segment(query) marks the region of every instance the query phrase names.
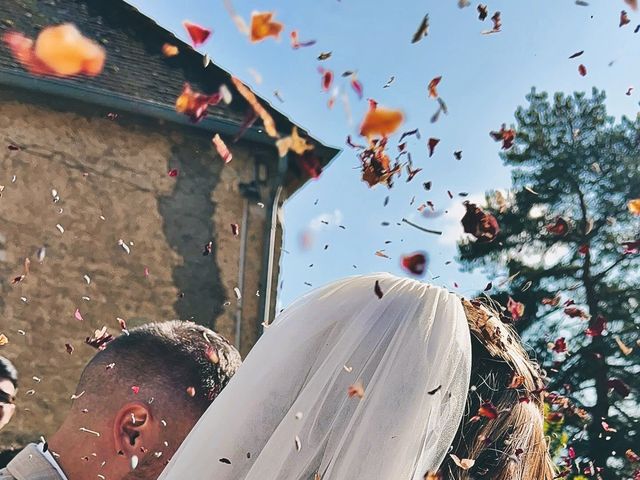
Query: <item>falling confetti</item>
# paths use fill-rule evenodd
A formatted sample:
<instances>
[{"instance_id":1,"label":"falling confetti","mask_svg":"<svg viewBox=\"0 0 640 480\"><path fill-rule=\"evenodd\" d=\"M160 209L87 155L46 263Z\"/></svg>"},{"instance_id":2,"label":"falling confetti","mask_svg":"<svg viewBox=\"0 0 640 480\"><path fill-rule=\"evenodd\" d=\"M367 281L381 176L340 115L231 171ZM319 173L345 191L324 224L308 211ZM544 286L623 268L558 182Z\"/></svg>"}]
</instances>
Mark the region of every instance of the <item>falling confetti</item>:
<instances>
[{"instance_id":1,"label":"falling confetti","mask_svg":"<svg viewBox=\"0 0 640 480\"><path fill-rule=\"evenodd\" d=\"M424 17L418 28L414 34L411 41L412 43L416 43L423 39L424 37L428 36L429 30L429 16L427 13Z\"/></svg>"},{"instance_id":2,"label":"falling confetti","mask_svg":"<svg viewBox=\"0 0 640 480\"><path fill-rule=\"evenodd\" d=\"M273 20L274 14L271 12L254 12L251 19L250 36L250 40L253 42L259 42L269 37L278 38L284 27L282 23Z\"/></svg>"},{"instance_id":3,"label":"falling confetti","mask_svg":"<svg viewBox=\"0 0 640 480\"><path fill-rule=\"evenodd\" d=\"M168 57L173 57L179 54L179 50L177 46L168 43L164 43L161 50L164 56L170 58Z\"/></svg>"},{"instance_id":4,"label":"falling confetti","mask_svg":"<svg viewBox=\"0 0 640 480\"><path fill-rule=\"evenodd\" d=\"M14 57L26 70L35 75L43 75L65 77L78 75L97 76L102 72L106 59L106 53L103 47L91 40L83 36L76 26L70 23L47 27L41 31L35 41L17 32L7 32L1 37Z\"/></svg>"},{"instance_id":5,"label":"falling confetti","mask_svg":"<svg viewBox=\"0 0 640 480\"><path fill-rule=\"evenodd\" d=\"M213 138L212 137L212 142L215 147L218 154L221 157L225 164L230 163L233 157L231 153L224 142L219 135L220 134L215 134Z\"/></svg>"},{"instance_id":6,"label":"falling confetti","mask_svg":"<svg viewBox=\"0 0 640 480\"><path fill-rule=\"evenodd\" d=\"M186 30L191 40L194 47L201 45L207 41L213 32L207 28L191 22L187 20L183 21L183 26Z\"/></svg>"}]
</instances>

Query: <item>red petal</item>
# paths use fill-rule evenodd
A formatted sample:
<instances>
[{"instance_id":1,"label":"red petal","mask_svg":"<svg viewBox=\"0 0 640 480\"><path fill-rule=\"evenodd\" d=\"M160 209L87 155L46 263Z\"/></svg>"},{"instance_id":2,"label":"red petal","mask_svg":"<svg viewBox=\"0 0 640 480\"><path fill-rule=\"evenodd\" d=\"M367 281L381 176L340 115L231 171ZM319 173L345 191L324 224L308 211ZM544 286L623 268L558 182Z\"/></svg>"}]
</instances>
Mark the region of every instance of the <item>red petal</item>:
<instances>
[{"instance_id":1,"label":"red petal","mask_svg":"<svg viewBox=\"0 0 640 480\"><path fill-rule=\"evenodd\" d=\"M304 155L295 157L297 163L301 170L305 173L310 177L314 179L319 178L322 172L322 166L318 157L314 155L310 152L305 152Z\"/></svg>"},{"instance_id":2,"label":"red petal","mask_svg":"<svg viewBox=\"0 0 640 480\"><path fill-rule=\"evenodd\" d=\"M417 276L421 276L425 273L427 265L427 257L426 253L422 252L415 252L415 253L401 257L401 265L403 269L412 274Z\"/></svg>"},{"instance_id":3,"label":"red petal","mask_svg":"<svg viewBox=\"0 0 640 480\"><path fill-rule=\"evenodd\" d=\"M435 138L430 138L428 141L429 157L431 157L434 153L435 148L438 144L440 141L439 139Z\"/></svg>"},{"instance_id":4,"label":"red petal","mask_svg":"<svg viewBox=\"0 0 640 480\"><path fill-rule=\"evenodd\" d=\"M603 332L606 328L607 324L606 318L599 314L594 321L590 325L585 332L586 336L595 337L601 336Z\"/></svg>"},{"instance_id":5,"label":"red petal","mask_svg":"<svg viewBox=\"0 0 640 480\"><path fill-rule=\"evenodd\" d=\"M333 78L333 74L331 70L324 70L322 74L322 89L327 92L330 88L332 84Z\"/></svg>"},{"instance_id":6,"label":"red petal","mask_svg":"<svg viewBox=\"0 0 640 480\"><path fill-rule=\"evenodd\" d=\"M364 98L363 97L363 88L362 83L355 78L352 78L351 83L351 85L353 89L356 93L360 99Z\"/></svg>"},{"instance_id":7,"label":"red petal","mask_svg":"<svg viewBox=\"0 0 640 480\"><path fill-rule=\"evenodd\" d=\"M479 407L478 411L478 415L486 418L493 419L497 418L498 414L496 407L492 403L487 401L488 402L483 402L483 404Z\"/></svg>"},{"instance_id":8,"label":"red petal","mask_svg":"<svg viewBox=\"0 0 640 480\"><path fill-rule=\"evenodd\" d=\"M210 36L212 32L211 30L191 22L185 20L183 23L184 28L186 29L191 39L193 46L195 47L204 43Z\"/></svg>"}]
</instances>

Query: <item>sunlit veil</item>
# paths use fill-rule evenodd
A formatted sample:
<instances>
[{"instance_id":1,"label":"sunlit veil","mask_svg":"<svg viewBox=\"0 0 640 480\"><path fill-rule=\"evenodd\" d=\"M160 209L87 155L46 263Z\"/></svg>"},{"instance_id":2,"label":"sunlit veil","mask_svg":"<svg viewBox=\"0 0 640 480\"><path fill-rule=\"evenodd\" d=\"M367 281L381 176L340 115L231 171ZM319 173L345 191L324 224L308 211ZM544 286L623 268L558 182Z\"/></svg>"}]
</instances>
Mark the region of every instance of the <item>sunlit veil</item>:
<instances>
[{"instance_id":1,"label":"sunlit veil","mask_svg":"<svg viewBox=\"0 0 640 480\"><path fill-rule=\"evenodd\" d=\"M460 299L440 288L386 274L374 274L341 280L307 294L284 311L266 331L229 385L214 402L185 441L160 478L164 480L202 479L221 480L311 480L319 478L326 480L422 479L425 472L436 470L445 456L462 418L469 383L471 363L470 333ZM377 281L379 285L380 299L374 290Z\"/></svg>"}]
</instances>

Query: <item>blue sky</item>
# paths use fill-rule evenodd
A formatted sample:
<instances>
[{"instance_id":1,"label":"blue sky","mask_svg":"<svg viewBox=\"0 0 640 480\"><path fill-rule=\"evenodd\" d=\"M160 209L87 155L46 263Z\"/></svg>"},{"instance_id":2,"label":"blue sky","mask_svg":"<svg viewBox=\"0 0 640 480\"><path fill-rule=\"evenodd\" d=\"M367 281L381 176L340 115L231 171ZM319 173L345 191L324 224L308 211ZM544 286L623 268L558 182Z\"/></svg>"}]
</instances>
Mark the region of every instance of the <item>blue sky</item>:
<instances>
[{"instance_id":1,"label":"blue sky","mask_svg":"<svg viewBox=\"0 0 640 480\"><path fill-rule=\"evenodd\" d=\"M500 146L489 137L489 131L513 121L513 113L531 87L552 92L590 91L594 85L607 91L610 114L636 116L640 91L626 97L625 93L639 78L640 33L634 34L640 14L629 10L623 0L590 0L589 7L577 6L573 0L487 0L490 14L499 9L503 25L501 33L486 36L479 33L490 28L491 21L479 22L474 1L469 8L459 9L456 0L301 0L235 0L236 11L248 21L252 11L274 11L287 30L280 40L251 44L236 28L220 0L127 0L181 38L188 40L180 22L186 19L214 29L213 36L200 50L209 54L211 60L241 78L259 94L326 143L346 148L319 180L311 182L287 202L284 210L285 236L279 304L282 308L310 288L347 275L377 271L400 273L400 255L422 249L430 255L429 271L425 279L468 296L483 288L487 279L481 274L462 274L455 262L455 242L461 235L462 197L449 198L447 193L469 192L471 199L482 197L484 190L509 187L510 175L498 157ZM361 182L356 155L343 144L348 134L355 135L367 106L366 98L375 98L381 105L402 109L407 117L403 130L420 128L422 140L410 139L409 146L415 165L424 169L410 184L402 177L390 191L381 186L371 189ZM327 107L328 94L321 92L318 65L332 69L338 78L344 70L356 71L364 87L364 100L348 91L353 120L351 126L339 100L331 111ZM427 83L436 76L444 76L438 90L450 111L433 125L428 121L437 108L436 101L427 98ZM430 14L430 34L420 42L411 45L411 37L426 12ZM317 39L317 45L293 51L287 34L295 28L303 40ZM445 231L441 237L420 232L407 225L395 225L405 216L426 227ZM429 199L442 214L436 219L423 218L416 208ZM433 157L428 159L426 141L430 136L442 139ZM301 248L299 238L306 231L315 239L310 249ZM619 29L620 10L627 9L632 23ZM331 59L319 63L317 54L331 50ZM583 62L589 71L585 78L578 75L578 65ZM432 180L432 190L426 193L421 183ZM456 161L452 151L463 150L463 160ZM568 56L584 49L582 57L569 61ZM263 83L257 83L250 70L260 73ZM374 252L383 249L390 259L379 257ZM396 78L389 88L382 88L392 75ZM273 97L277 88L285 103Z\"/></svg>"}]
</instances>

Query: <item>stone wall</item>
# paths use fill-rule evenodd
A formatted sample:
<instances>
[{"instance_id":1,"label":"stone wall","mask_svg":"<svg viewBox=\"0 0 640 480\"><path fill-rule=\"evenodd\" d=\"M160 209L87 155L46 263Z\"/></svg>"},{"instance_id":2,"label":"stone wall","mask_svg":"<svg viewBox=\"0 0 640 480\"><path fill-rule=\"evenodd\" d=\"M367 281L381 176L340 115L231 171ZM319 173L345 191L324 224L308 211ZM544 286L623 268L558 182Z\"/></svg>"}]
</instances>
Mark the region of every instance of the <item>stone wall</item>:
<instances>
[{"instance_id":1,"label":"stone wall","mask_svg":"<svg viewBox=\"0 0 640 480\"><path fill-rule=\"evenodd\" d=\"M36 97L20 91L0 90L0 185L4 186L0 199L0 331L9 337L9 344L0 348L0 354L12 359L21 373L18 412L11 424L0 433L0 450L52 433L64 415L82 367L94 352L83 340L105 324L112 333L120 332L116 316L125 319L130 327L150 320L189 319L213 327L234 342L237 303L233 290L238 284L241 239L232 235L230 223L242 223L244 201L237 184L254 180L256 156L275 158L275 150L240 143L233 147L233 161L225 166L210 145L211 133L122 114L113 120L106 117L109 112L86 105L69 105L63 100ZM268 210L249 200L241 336L243 354L256 340L263 269ZM12 279L22 274L25 257L31 259L30 272L20 283L12 284ZM212 239L214 254L204 257L201 250ZM47 256L39 263L35 252L44 245ZM178 177L169 177L169 169L179 169ZM72 355L65 351L67 342L75 347ZM121 240L127 243L130 253L117 243ZM75 319L76 308L81 312L82 320ZM19 146L21 150L10 150L7 145ZM54 199L54 188L60 199Z\"/></svg>"}]
</instances>

